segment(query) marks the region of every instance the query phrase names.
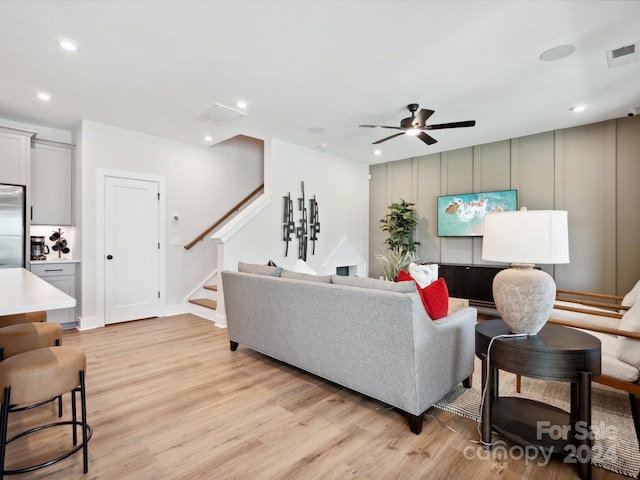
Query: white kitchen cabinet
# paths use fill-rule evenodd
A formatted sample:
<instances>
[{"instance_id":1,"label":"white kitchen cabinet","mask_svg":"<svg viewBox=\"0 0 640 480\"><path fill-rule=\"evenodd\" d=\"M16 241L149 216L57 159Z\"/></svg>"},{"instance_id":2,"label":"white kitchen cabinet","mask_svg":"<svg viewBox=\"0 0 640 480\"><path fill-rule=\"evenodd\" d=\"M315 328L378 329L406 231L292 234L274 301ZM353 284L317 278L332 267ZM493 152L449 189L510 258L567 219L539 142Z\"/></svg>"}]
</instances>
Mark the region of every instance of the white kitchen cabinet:
<instances>
[{"instance_id":1,"label":"white kitchen cabinet","mask_svg":"<svg viewBox=\"0 0 640 480\"><path fill-rule=\"evenodd\" d=\"M37 275L60 290L76 299L76 266L78 262L67 261L63 260L49 260L45 261L31 262L31 272ZM77 325L76 312L76 308L51 310L47 312L47 321L61 324L65 327L73 327Z\"/></svg>"},{"instance_id":2,"label":"white kitchen cabinet","mask_svg":"<svg viewBox=\"0 0 640 480\"><path fill-rule=\"evenodd\" d=\"M35 132L26 131L5 127L0 127L0 183L20 185L28 185L29 181L29 168L31 139L35 134Z\"/></svg>"},{"instance_id":3,"label":"white kitchen cabinet","mask_svg":"<svg viewBox=\"0 0 640 480\"><path fill-rule=\"evenodd\" d=\"M31 155L31 225L72 225L72 173L73 145L34 139Z\"/></svg>"}]
</instances>

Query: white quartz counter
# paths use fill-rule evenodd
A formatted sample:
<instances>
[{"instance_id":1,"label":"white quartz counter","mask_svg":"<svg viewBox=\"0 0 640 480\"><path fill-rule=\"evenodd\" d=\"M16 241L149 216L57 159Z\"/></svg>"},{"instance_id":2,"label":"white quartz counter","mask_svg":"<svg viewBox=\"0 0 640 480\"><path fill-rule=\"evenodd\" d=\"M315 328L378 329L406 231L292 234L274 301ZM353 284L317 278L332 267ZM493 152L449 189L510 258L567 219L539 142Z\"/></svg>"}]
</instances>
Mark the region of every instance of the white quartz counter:
<instances>
[{"instance_id":1,"label":"white quartz counter","mask_svg":"<svg viewBox=\"0 0 640 480\"><path fill-rule=\"evenodd\" d=\"M22 268L0 269L0 315L5 315L44 310L76 307L76 300L27 270Z\"/></svg>"},{"instance_id":2,"label":"white quartz counter","mask_svg":"<svg viewBox=\"0 0 640 480\"><path fill-rule=\"evenodd\" d=\"M70 263L80 263L80 260L69 259L67 258L50 258L52 259L42 260L30 260L29 263L33 265L42 264L49 264Z\"/></svg>"}]
</instances>

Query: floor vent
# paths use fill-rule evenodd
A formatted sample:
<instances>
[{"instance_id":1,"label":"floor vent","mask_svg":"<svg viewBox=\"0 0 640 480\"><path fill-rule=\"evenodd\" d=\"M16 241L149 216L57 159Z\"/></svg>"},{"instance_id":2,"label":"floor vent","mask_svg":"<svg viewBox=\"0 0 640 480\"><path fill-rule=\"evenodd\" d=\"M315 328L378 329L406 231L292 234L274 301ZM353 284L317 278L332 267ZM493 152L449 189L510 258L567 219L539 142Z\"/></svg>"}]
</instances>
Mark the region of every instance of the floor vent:
<instances>
[{"instance_id":1,"label":"floor vent","mask_svg":"<svg viewBox=\"0 0 640 480\"><path fill-rule=\"evenodd\" d=\"M223 105L218 103L215 103L199 114L194 116L194 118L219 126L225 125L246 115L245 113Z\"/></svg>"},{"instance_id":2,"label":"floor vent","mask_svg":"<svg viewBox=\"0 0 640 480\"><path fill-rule=\"evenodd\" d=\"M638 52L640 46L640 42L636 42L638 43L626 45L615 49L608 50L606 51L607 63L608 68L613 68L632 63L637 63L640 59Z\"/></svg>"}]
</instances>

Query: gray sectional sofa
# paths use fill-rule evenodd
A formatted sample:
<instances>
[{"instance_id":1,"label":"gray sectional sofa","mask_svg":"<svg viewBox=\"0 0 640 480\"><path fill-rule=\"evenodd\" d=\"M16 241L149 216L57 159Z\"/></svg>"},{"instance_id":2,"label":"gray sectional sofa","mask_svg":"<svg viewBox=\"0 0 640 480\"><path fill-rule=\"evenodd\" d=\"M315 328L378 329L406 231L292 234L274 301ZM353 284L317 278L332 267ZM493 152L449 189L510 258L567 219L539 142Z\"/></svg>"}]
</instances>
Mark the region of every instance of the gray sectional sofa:
<instances>
[{"instance_id":1,"label":"gray sectional sofa","mask_svg":"<svg viewBox=\"0 0 640 480\"><path fill-rule=\"evenodd\" d=\"M406 413L412 433L419 434L422 428L422 414L461 381L468 387L474 366L474 340L477 311L468 307L435 321L429 318L413 282L396 283L367 278L336 276L316 276L284 271L280 268L239 263L239 272L223 271L221 277L231 350L236 350L239 344L396 407Z\"/></svg>"}]
</instances>

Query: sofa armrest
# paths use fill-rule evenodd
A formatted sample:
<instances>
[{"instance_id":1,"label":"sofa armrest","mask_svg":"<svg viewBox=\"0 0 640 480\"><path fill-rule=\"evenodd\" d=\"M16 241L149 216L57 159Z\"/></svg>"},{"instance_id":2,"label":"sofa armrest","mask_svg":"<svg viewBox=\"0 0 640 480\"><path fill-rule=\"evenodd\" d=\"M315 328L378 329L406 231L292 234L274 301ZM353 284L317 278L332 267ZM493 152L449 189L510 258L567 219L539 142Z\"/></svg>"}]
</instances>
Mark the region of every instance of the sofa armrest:
<instances>
[{"instance_id":1,"label":"sofa armrest","mask_svg":"<svg viewBox=\"0 0 640 480\"><path fill-rule=\"evenodd\" d=\"M621 311L627 310L631 307L620 305L624 297L616 295L561 289L556 289L556 300L573 304L583 305L589 307L600 309L611 310L618 314ZM573 307L581 313L589 313L583 311L578 307ZM606 300L607 302L601 301Z\"/></svg>"},{"instance_id":2,"label":"sofa armrest","mask_svg":"<svg viewBox=\"0 0 640 480\"><path fill-rule=\"evenodd\" d=\"M554 324L576 328L586 330L629 338L633 339L640 340L640 333L633 332L617 329L592 325L584 324L579 322L575 322L551 318L547 322Z\"/></svg>"}]
</instances>

